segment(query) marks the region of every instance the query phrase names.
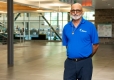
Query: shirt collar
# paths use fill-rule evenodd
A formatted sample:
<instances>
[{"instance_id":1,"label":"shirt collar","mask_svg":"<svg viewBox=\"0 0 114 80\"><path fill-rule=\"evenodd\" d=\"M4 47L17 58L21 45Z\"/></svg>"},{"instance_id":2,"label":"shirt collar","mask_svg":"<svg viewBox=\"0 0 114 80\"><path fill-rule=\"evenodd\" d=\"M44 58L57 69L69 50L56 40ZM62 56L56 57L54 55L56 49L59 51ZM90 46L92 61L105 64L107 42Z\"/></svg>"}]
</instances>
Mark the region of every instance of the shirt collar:
<instances>
[{"instance_id":1,"label":"shirt collar","mask_svg":"<svg viewBox=\"0 0 114 80\"><path fill-rule=\"evenodd\" d=\"M82 19L80 23L81 24L85 23L86 20L82 17ZM74 26L72 22L72 19L70 22L71 27L72 26Z\"/></svg>"}]
</instances>

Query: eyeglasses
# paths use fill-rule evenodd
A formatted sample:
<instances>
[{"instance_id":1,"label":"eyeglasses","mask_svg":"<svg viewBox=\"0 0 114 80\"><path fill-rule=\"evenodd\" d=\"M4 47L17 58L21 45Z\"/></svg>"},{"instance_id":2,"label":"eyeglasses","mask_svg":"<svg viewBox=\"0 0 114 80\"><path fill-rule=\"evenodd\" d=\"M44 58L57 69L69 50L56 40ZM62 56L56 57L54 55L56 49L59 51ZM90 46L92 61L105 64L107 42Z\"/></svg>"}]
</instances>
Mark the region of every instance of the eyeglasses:
<instances>
[{"instance_id":1,"label":"eyeglasses","mask_svg":"<svg viewBox=\"0 0 114 80\"><path fill-rule=\"evenodd\" d=\"M81 13L79 12L83 11L78 9L76 10L72 10L70 11L73 13L75 13L75 12L76 11L76 13Z\"/></svg>"}]
</instances>

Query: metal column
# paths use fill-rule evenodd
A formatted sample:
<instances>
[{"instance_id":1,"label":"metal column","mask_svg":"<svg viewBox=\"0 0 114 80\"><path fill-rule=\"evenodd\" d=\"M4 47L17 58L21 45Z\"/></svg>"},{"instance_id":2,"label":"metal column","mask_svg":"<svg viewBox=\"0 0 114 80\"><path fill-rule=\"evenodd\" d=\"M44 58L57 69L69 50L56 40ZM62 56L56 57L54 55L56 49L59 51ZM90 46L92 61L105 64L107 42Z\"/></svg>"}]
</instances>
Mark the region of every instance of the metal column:
<instances>
[{"instance_id":1,"label":"metal column","mask_svg":"<svg viewBox=\"0 0 114 80\"><path fill-rule=\"evenodd\" d=\"M8 44L7 48L8 46L7 51L7 61L8 67L12 67L14 64L14 60L13 62L14 56L13 57L14 54L13 48L14 49L13 43L14 39L13 35L13 31L14 23L13 25L14 20L13 17L14 19L13 14L13 0L7 0L7 23L8 27L7 25L8 31L8 42L7 40Z\"/></svg>"}]
</instances>

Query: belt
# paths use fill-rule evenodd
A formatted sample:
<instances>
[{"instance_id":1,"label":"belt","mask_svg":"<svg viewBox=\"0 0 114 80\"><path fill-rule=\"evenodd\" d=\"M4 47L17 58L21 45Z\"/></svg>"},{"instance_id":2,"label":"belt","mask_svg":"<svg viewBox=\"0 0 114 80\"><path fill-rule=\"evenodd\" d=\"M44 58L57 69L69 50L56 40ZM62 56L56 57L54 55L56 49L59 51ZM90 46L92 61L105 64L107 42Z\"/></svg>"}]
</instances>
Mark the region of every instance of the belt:
<instances>
[{"instance_id":1,"label":"belt","mask_svg":"<svg viewBox=\"0 0 114 80\"><path fill-rule=\"evenodd\" d=\"M85 57L87 58L79 58L71 59L73 58L68 58L69 60L76 61L76 62L79 61L89 58L90 57Z\"/></svg>"}]
</instances>

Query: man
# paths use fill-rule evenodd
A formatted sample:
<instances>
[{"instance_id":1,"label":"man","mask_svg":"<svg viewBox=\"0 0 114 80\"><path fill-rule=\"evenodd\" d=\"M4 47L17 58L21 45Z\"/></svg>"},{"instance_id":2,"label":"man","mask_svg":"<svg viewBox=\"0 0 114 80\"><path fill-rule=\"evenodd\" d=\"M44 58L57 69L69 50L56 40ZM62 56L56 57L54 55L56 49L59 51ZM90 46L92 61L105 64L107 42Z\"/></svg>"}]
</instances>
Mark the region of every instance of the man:
<instances>
[{"instance_id":1,"label":"man","mask_svg":"<svg viewBox=\"0 0 114 80\"><path fill-rule=\"evenodd\" d=\"M64 69L64 80L91 80L92 76L92 71L93 67L92 63L92 59L91 59L92 57L96 52L98 48L99 44L99 40L96 28L92 23L82 18L83 12L82 5L78 3L76 3L71 6L71 8L70 12L72 19L72 21L71 21L64 26L63 31L62 38L62 42L63 46L66 46L67 52L67 59L65 60Z\"/></svg>"}]
</instances>

